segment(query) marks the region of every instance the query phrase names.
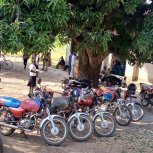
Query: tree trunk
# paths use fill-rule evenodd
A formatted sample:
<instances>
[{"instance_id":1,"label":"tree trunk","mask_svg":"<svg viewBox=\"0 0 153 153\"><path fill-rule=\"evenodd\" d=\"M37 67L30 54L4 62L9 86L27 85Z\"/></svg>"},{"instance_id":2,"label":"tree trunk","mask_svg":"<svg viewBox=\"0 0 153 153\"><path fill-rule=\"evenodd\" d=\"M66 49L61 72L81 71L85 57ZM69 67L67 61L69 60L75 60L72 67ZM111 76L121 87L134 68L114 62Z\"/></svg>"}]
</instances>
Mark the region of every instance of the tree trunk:
<instances>
[{"instance_id":1,"label":"tree trunk","mask_svg":"<svg viewBox=\"0 0 153 153\"><path fill-rule=\"evenodd\" d=\"M98 81L100 69L102 62L109 54L109 52L104 53L99 55L94 52L94 50L90 49L85 49L87 50L83 50L79 52L79 61L78 72L80 77L82 78L86 78L92 80L93 80L93 85L96 87L98 85Z\"/></svg>"}]
</instances>

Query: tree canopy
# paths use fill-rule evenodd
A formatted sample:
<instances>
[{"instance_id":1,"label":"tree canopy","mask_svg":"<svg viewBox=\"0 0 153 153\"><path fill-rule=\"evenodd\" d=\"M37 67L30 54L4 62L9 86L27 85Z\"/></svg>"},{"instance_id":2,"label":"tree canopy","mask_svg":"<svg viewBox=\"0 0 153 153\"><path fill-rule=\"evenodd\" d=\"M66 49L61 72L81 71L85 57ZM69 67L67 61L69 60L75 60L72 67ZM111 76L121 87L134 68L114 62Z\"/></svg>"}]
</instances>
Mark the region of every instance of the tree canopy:
<instances>
[{"instance_id":1,"label":"tree canopy","mask_svg":"<svg viewBox=\"0 0 153 153\"><path fill-rule=\"evenodd\" d=\"M117 53L121 58L128 59L132 62L136 61L143 62L148 57L153 50L153 3L149 4L146 3L145 0L89 0L91 1L85 0L81 0L77 1L73 0L69 0L69 6L70 10L69 19L69 31L68 35L78 44L78 48L91 48L94 52L100 53L109 51Z\"/></svg>"},{"instance_id":2,"label":"tree canopy","mask_svg":"<svg viewBox=\"0 0 153 153\"><path fill-rule=\"evenodd\" d=\"M63 0L1 0L0 3L0 38L1 50L8 52L16 53L22 49L33 52L37 51L41 51L47 49L47 48L52 46L52 45L55 40L56 36L60 34L61 30L65 27L66 27L68 18L66 2Z\"/></svg>"},{"instance_id":3,"label":"tree canopy","mask_svg":"<svg viewBox=\"0 0 153 153\"><path fill-rule=\"evenodd\" d=\"M143 62L153 50L153 3L147 4L145 0L82 0L0 0L0 38L1 50L14 53L24 49L30 51L34 51L43 50L51 46L55 40L56 36L62 36L63 39L67 38L71 39L75 42L77 50L89 49L98 54L104 53L109 51L117 53L123 58L132 61L137 60Z\"/></svg>"}]
</instances>

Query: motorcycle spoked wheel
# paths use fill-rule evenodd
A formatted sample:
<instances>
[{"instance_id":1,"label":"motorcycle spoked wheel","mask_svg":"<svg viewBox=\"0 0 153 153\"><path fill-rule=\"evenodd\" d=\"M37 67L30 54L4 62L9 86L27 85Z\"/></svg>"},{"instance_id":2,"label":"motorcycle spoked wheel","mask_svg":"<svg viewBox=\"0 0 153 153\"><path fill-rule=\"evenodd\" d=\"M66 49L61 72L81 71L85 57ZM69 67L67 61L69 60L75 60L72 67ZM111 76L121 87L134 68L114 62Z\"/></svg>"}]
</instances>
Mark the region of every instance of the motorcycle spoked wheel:
<instances>
[{"instance_id":1,"label":"motorcycle spoked wheel","mask_svg":"<svg viewBox=\"0 0 153 153\"><path fill-rule=\"evenodd\" d=\"M7 136L8 136L14 133L15 129L4 126L1 125L0 127L0 131L2 135ZM11 116L10 112L7 111L6 113L6 110L2 109L0 112L0 122L4 122L5 117L10 117Z\"/></svg>"},{"instance_id":2,"label":"motorcycle spoked wheel","mask_svg":"<svg viewBox=\"0 0 153 153\"><path fill-rule=\"evenodd\" d=\"M43 141L49 145L52 145L57 146L61 144L66 141L66 139L68 134L68 130L67 125L64 119L57 117L56 116L53 120L54 124L55 124L56 128L57 131L53 131L53 129L50 121L48 120L47 120L44 122L40 131L40 134Z\"/></svg>"},{"instance_id":3,"label":"motorcycle spoked wheel","mask_svg":"<svg viewBox=\"0 0 153 153\"><path fill-rule=\"evenodd\" d=\"M69 132L70 135L74 140L79 141L84 141L90 138L93 132L93 123L90 117L86 115L81 114L80 117L81 126L80 124L79 126L78 120L75 116L71 118L68 124Z\"/></svg>"},{"instance_id":4,"label":"motorcycle spoked wheel","mask_svg":"<svg viewBox=\"0 0 153 153\"><path fill-rule=\"evenodd\" d=\"M117 109L116 107L114 114L115 120L118 124L122 126L126 126L130 124L132 120L132 114L131 110L127 107L123 105L119 107L122 107L120 108L121 110L121 114L118 106Z\"/></svg>"},{"instance_id":5,"label":"motorcycle spoked wheel","mask_svg":"<svg viewBox=\"0 0 153 153\"><path fill-rule=\"evenodd\" d=\"M149 99L147 99L145 98L146 94L147 93L142 93L141 95L142 99L141 100L141 104L143 107L147 107L150 103Z\"/></svg>"},{"instance_id":6,"label":"motorcycle spoked wheel","mask_svg":"<svg viewBox=\"0 0 153 153\"><path fill-rule=\"evenodd\" d=\"M136 106L133 107L132 105L128 106L132 113L132 121L135 122L136 122L142 119L144 115L144 111L140 105L138 104L133 104Z\"/></svg>"},{"instance_id":7,"label":"motorcycle spoked wheel","mask_svg":"<svg viewBox=\"0 0 153 153\"><path fill-rule=\"evenodd\" d=\"M116 123L112 115L106 112L107 113L103 113L103 121L101 116L100 114L96 115L96 116L93 121L94 130L97 135L101 137L108 137L113 135L116 129Z\"/></svg>"}]
</instances>

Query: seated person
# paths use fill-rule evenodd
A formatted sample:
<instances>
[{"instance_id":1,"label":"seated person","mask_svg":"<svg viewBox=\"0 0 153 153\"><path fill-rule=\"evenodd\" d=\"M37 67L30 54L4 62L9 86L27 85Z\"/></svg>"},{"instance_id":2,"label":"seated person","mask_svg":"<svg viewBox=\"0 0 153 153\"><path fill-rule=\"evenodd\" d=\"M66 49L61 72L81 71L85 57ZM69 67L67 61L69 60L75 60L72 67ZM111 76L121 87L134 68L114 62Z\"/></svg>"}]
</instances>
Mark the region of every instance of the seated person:
<instances>
[{"instance_id":1,"label":"seated person","mask_svg":"<svg viewBox=\"0 0 153 153\"><path fill-rule=\"evenodd\" d=\"M61 56L61 58L59 60L58 64L56 65L56 69L58 69L59 65L64 66L65 66L65 62L63 56Z\"/></svg>"}]
</instances>

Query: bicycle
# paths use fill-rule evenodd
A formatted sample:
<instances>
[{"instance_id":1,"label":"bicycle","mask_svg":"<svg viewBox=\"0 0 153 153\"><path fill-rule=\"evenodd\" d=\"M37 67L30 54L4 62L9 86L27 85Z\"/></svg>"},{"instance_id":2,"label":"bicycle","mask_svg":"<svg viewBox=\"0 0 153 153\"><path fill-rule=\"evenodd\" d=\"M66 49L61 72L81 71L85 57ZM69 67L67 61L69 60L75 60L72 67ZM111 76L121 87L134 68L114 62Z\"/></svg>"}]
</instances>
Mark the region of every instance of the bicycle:
<instances>
[{"instance_id":1,"label":"bicycle","mask_svg":"<svg viewBox=\"0 0 153 153\"><path fill-rule=\"evenodd\" d=\"M2 67L3 69L7 70L11 70L13 67L13 63L9 60L6 59L4 55L2 55L2 59L3 58L0 62L0 71Z\"/></svg>"}]
</instances>

